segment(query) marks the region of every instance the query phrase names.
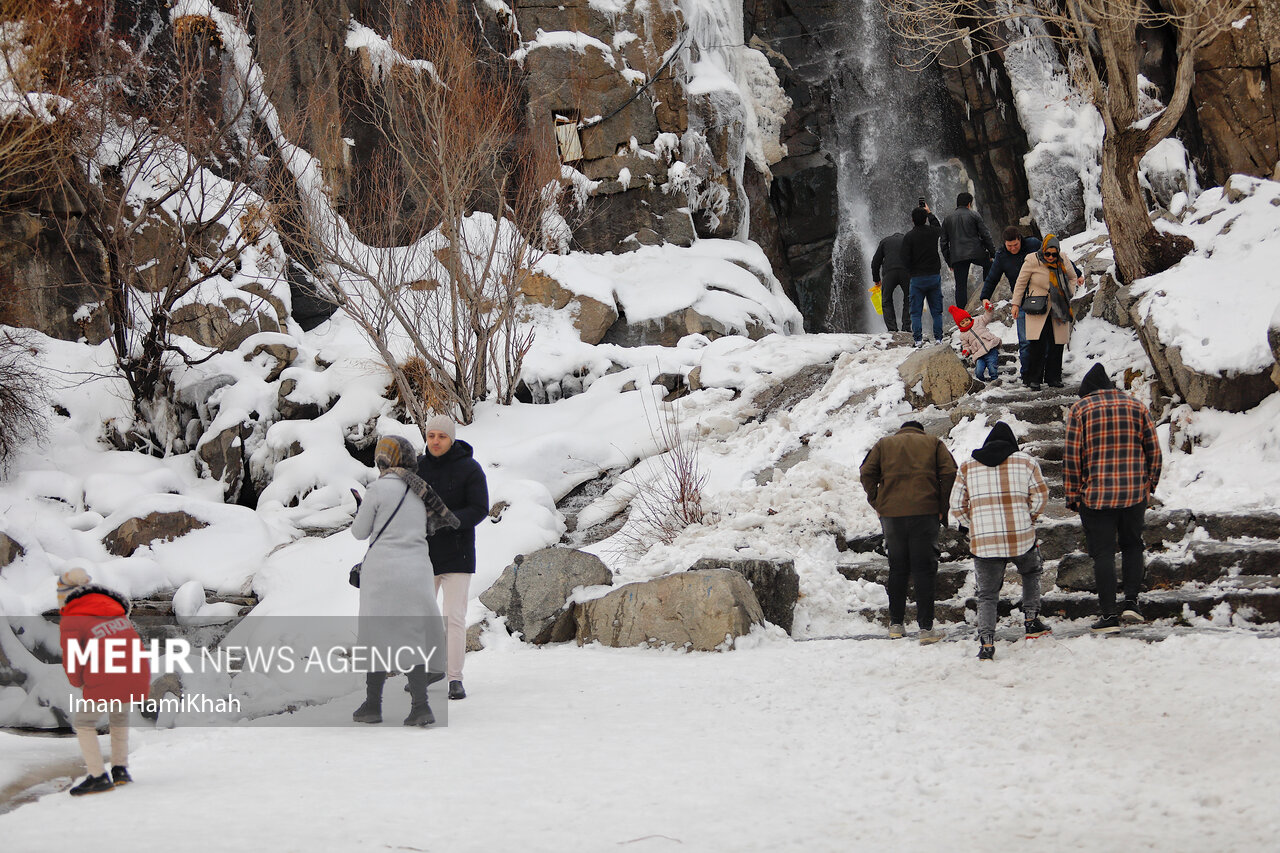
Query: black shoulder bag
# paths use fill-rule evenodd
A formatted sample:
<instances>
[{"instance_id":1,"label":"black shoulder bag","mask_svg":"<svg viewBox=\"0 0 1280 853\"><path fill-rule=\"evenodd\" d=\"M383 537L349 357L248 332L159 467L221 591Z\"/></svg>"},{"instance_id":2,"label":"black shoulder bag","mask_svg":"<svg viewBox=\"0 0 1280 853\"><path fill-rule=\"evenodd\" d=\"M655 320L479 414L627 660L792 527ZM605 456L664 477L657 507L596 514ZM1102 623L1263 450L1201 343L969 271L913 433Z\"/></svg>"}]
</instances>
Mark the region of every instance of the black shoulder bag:
<instances>
[{"instance_id":1,"label":"black shoulder bag","mask_svg":"<svg viewBox=\"0 0 1280 853\"><path fill-rule=\"evenodd\" d=\"M410 488L406 484L406 490L400 500L387 520L370 542L369 549L385 531L398 512L406 497ZM353 566L349 573L349 584L356 588L360 588L360 576L363 560Z\"/></svg>"}]
</instances>

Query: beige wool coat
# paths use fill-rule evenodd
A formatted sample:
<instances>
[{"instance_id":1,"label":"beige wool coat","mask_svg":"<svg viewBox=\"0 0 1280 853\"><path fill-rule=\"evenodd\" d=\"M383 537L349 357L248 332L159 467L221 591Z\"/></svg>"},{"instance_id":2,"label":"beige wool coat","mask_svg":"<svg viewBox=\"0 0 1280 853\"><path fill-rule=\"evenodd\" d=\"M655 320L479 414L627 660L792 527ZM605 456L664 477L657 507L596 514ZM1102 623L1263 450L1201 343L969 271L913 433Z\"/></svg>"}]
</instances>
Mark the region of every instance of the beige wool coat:
<instances>
[{"instance_id":1,"label":"beige wool coat","mask_svg":"<svg viewBox=\"0 0 1280 853\"><path fill-rule=\"evenodd\" d=\"M1049 268L1044 265L1037 252L1026 256L1013 290L1012 303L1021 310L1022 303L1025 297L1035 295L1048 296L1052 285ZM1027 341L1037 341L1043 332L1044 324L1051 316L1049 311L1042 314L1025 314L1026 337ZM1054 321L1054 342L1060 345L1066 345L1069 341L1071 330L1071 324ZM1064 283L1068 301L1075 295L1075 277L1069 272ZM1065 262L1070 269L1070 261Z\"/></svg>"}]
</instances>

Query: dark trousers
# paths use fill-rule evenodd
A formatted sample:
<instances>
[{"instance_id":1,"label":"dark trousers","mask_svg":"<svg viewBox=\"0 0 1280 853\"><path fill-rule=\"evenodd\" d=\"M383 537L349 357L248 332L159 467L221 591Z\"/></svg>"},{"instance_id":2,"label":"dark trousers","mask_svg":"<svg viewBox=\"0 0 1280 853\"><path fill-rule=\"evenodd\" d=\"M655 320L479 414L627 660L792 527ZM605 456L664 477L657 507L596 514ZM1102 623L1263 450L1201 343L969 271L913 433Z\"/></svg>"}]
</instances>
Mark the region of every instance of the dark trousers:
<instances>
[{"instance_id":1,"label":"dark trousers","mask_svg":"<svg viewBox=\"0 0 1280 853\"><path fill-rule=\"evenodd\" d=\"M1023 376L1024 381L1030 383L1047 383L1056 384L1062 382L1062 368L1064 345L1055 343L1052 317L1046 317L1042 332L1038 339L1030 342L1026 367Z\"/></svg>"},{"instance_id":2,"label":"dark trousers","mask_svg":"<svg viewBox=\"0 0 1280 853\"><path fill-rule=\"evenodd\" d=\"M984 281L991 268L991 261L962 260L955 263L951 266L955 280L955 304L962 309L967 307L968 297L968 277L971 266L980 266L982 270L982 281Z\"/></svg>"},{"instance_id":3,"label":"dark trousers","mask_svg":"<svg viewBox=\"0 0 1280 853\"><path fill-rule=\"evenodd\" d=\"M885 271L882 275L881 285L882 307L884 319L887 329L893 332L910 330L909 303L909 288L910 278L905 271ZM900 291L900 299L895 299L895 291ZM894 312L900 303L900 311Z\"/></svg>"},{"instance_id":4,"label":"dark trousers","mask_svg":"<svg viewBox=\"0 0 1280 853\"><path fill-rule=\"evenodd\" d=\"M938 557L937 545L940 531L940 519L938 514L881 518L885 544L889 560L889 574L886 586L889 598L889 613L891 625L904 623L908 582L910 577L917 606L917 623L922 630L932 628L934 619L934 599Z\"/></svg>"},{"instance_id":5,"label":"dark trousers","mask_svg":"<svg viewBox=\"0 0 1280 853\"><path fill-rule=\"evenodd\" d=\"M1137 602L1144 576L1144 544L1142 536L1145 512L1145 502L1124 508L1092 509L1082 506L1079 511L1088 551L1093 561L1100 611L1103 616L1116 615L1117 581L1115 563L1117 544L1122 556L1121 563L1125 600Z\"/></svg>"}]
</instances>

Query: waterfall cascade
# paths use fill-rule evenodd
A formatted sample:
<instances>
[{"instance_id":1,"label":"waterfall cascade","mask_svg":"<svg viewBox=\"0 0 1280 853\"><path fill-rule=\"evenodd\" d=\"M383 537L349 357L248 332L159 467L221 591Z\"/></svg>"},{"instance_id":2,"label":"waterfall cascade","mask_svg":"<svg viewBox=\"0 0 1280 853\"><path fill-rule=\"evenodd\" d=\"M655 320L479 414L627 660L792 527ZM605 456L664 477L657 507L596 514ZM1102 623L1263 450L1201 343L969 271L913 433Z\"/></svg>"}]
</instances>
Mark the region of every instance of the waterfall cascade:
<instances>
[{"instance_id":1,"label":"waterfall cascade","mask_svg":"<svg viewBox=\"0 0 1280 853\"><path fill-rule=\"evenodd\" d=\"M923 195L940 220L953 210L957 192L975 190L963 163L954 156L945 91L936 68L923 72L905 69L895 61L895 47L878 0L849 0L845 7L845 47L840 51L835 69L834 138L827 141L837 160L840 227L833 258L835 273L828 326L839 331L883 331L883 327L871 307L867 289L871 286L870 260L881 237L911 228L910 211ZM944 290L950 291L950 274L944 269Z\"/></svg>"}]
</instances>

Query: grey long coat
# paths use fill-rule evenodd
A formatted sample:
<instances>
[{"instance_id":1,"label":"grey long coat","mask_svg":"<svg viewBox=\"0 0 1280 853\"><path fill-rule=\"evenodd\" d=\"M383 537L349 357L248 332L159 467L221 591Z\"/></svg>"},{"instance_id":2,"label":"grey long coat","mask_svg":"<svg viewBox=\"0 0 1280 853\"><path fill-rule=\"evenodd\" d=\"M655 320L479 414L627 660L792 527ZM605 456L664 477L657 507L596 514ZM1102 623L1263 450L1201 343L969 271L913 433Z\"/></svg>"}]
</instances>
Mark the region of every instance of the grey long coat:
<instances>
[{"instance_id":1,"label":"grey long coat","mask_svg":"<svg viewBox=\"0 0 1280 853\"><path fill-rule=\"evenodd\" d=\"M371 484L351 527L352 535L358 539L370 538L383 528L404 495L404 501L386 528L369 549L364 559L361 574L358 629L358 646L376 649L384 656L397 650L412 649L400 652L403 668L374 661L372 671L406 670L424 662L424 656L430 656L429 671L445 671L445 632L434 594L433 572L425 533L426 511L421 499L410 491L406 496L406 484L395 475L386 475Z\"/></svg>"}]
</instances>

